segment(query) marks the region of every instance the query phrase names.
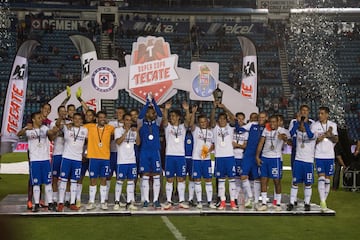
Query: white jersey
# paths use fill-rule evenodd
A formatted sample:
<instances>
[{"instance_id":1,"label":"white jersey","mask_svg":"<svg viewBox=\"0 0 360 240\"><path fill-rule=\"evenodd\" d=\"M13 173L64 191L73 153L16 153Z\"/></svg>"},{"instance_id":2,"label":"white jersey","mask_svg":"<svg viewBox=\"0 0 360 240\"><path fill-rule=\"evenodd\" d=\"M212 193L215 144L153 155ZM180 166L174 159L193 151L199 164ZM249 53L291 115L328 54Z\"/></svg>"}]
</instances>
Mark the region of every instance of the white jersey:
<instances>
[{"instance_id":1,"label":"white jersey","mask_svg":"<svg viewBox=\"0 0 360 240\"><path fill-rule=\"evenodd\" d=\"M247 132L243 132L237 133L239 132L234 131L233 140L233 142L243 145L246 141L247 143L249 133ZM243 157L244 149L238 148L234 148L234 157L237 159L242 159Z\"/></svg>"},{"instance_id":2,"label":"white jersey","mask_svg":"<svg viewBox=\"0 0 360 240\"><path fill-rule=\"evenodd\" d=\"M317 143L315 147L315 158L326 159L334 159L335 157L334 147L335 145L332 141L327 138L323 138L325 139L318 143ZM311 125L311 129L317 138L323 135L331 126L332 130L332 134L336 136L338 135L336 122L335 124L334 122L328 120L326 124L322 124L318 121Z\"/></svg>"},{"instance_id":3,"label":"white jersey","mask_svg":"<svg viewBox=\"0 0 360 240\"><path fill-rule=\"evenodd\" d=\"M186 129L183 123L178 126L174 126L169 123L165 128L166 148L166 155L175 156L185 156L185 147L184 143L186 134Z\"/></svg>"},{"instance_id":4,"label":"white jersey","mask_svg":"<svg viewBox=\"0 0 360 240\"><path fill-rule=\"evenodd\" d=\"M295 160L297 160L309 163L313 163L314 161L316 138L314 134L313 138L309 138L306 132L302 132L298 130L296 132L296 143L297 141L296 149L296 153Z\"/></svg>"},{"instance_id":5,"label":"white jersey","mask_svg":"<svg viewBox=\"0 0 360 240\"><path fill-rule=\"evenodd\" d=\"M112 120L114 121L110 121L108 124L112 126L116 129L117 128L122 128L124 124L120 122L117 120ZM117 144L115 143L115 139L111 141L110 146L110 151L113 152L117 152Z\"/></svg>"},{"instance_id":6,"label":"white jersey","mask_svg":"<svg viewBox=\"0 0 360 240\"><path fill-rule=\"evenodd\" d=\"M234 153L232 144L233 138L234 128L228 124L223 128L216 125L213 130L214 137L215 151L215 157L233 157Z\"/></svg>"},{"instance_id":7,"label":"white jersey","mask_svg":"<svg viewBox=\"0 0 360 240\"><path fill-rule=\"evenodd\" d=\"M195 160L209 160L210 158L210 154L208 154L205 158L201 157L202 153L204 147L208 149L210 149L210 148L214 141L213 132L212 130L207 128L205 129L200 129L197 125L192 133L194 141L192 159Z\"/></svg>"},{"instance_id":8,"label":"white jersey","mask_svg":"<svg viewBox=\"0 0 360 240\"><path fill-rule=\"evenodd\" d=\"M28 145L29 155L30 161L41 161L48 160L50 159L49 150L50 146L50 142L48 138L47 133L49 129L47 126L43 125L39 128L30 130L26 130L26 136L28 140Z\"/></svg>"},{"instance_id":9,"label":"white jersey","mask_svg":"<svg viewBox=\"0 0 360 240\"><path fill-rule=\"evenodd\" d=\"M118 151L117 158L117 164L131 164L136 163L136 160L134 146L136 143L137 132L135 131L129 130L123 142L119 145L117 143L117 153ZM126 130L123 128L116 128L114 134L114 136L115 140L122 137Z\"/></svg>"},{"instance_id":10,"label":"white jersey","mask_svg":"<svg viewBox=\"0 0 360 240\"><path fill-rule=\"evenodd\" d=\"M63 128L65 144L64 145L64 151L62 155L63 157L71 160L82 161L83 152L84 148L85 141L88 136L88 129L84 127L80 126L80 128L76 127L71 127L69 130L67 126L64 126Z\"/></svg>"},{"instance_id":11,"label":"white jersey","mask_svg":"<svg viewBox=\"0 0 360 240\"><path fill-rule=\"evenodd\" d=\"M262 137L265 137L265 141L262 152L262 156L268 158L281 158L282 154L282 149L283 145L285 142L277 137L280 134L286 134L286 135L289 140L290 136L289 131L284 128L280 127L278 129L269 131L268 129L264 128L262 135Z\"/></svg>"},{"instance_id":12,"label":"white jersey","mask_svg":"<svg viewBox=\"0 0 360 240\"><path fill-rule=\"evenodd\" d=\"M53 155L62 155L62 154L64 150L64 134L62 128L62 126L59 132L58 132L56 137L53 141ZM50 125L50 129L53 129L56 125L56 121L52 121ZM72 121L66 120L65 119L65 124L67 124L71 122Z\"/></svg>"}]
</instances>

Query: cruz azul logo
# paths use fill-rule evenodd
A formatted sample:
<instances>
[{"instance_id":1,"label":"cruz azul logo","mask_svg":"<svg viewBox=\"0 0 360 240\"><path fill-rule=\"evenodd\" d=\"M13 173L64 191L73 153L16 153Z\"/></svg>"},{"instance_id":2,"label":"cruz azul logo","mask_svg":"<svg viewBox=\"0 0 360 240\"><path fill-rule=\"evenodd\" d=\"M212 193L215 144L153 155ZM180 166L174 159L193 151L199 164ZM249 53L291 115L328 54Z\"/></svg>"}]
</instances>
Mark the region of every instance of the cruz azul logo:
<instances>
[{"instance_id":1,"label":"cruz azul logo","mask_svg":"<svg viewBox=\"0 0 360 240\"><path fill-rule=\"evenodd\" d=\"M129 88L131 95L140 100L145 102L146 100L147 94L151 92L156 101L158 101L168 94L173 88L173 80L179 79L175 69L177 62L177 56L170 53L170 45L161 37L148 36L147 38L139 37L137 42L133 43L133 48L131 56L131 61L129 77Z\"/></svg>"},{"instance_id":2,"label":"cruz azul logo","mask_svg":"<svg viewBox=\"0 0 360 240\"><path fill-rule=\"evenodd\" d=\"M91 78L92 84L95 89L100 92L108 92L112 90L115 87L117 78L115 73L111 68L105 67L98 67L92 74Z\"/></svg>"}]
</instances>

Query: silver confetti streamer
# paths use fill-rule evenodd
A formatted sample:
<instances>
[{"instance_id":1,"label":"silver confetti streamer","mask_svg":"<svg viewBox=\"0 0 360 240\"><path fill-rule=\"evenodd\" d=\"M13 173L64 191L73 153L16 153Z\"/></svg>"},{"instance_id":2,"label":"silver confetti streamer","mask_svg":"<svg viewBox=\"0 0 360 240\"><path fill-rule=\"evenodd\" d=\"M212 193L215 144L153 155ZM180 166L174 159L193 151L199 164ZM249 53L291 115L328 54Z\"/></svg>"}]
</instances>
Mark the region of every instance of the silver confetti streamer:
<instances>
[{"instance_id":1,"label":"silver confetti streamer","mask_svg":"<svg viewBox=\"0 0 360 240\"><path fill-rule=\"evenodd\" d=\"M298 98L303 102L319 102L321 106L327 106L330 110L331 119L335 121L340 127L345 127L344 109L345 103L345 85L340 81L341 75L338 70L335 60L336 47L337 39L337 35L334 31L335 27L339 22L324 14L316 13L302 13L292 15L290 19L290 27L289 32L290 42L289 55L291 56L290 63L292 74ZM326 1L312 1L313 5L320 6L326 5Z\"/></svg>"},{"instance_id":2,"label":"silver confetti streamer","mask_svg":"<svg viewBox=\"0 0 360 240\"><path fill-rule=\"evenodd\" d=\"M8 0L0 0L0 49L8 49L11 45L11 36L9 32L10 24L11 24L10 13L9 3Z\"/></svg>"}]
</instances>

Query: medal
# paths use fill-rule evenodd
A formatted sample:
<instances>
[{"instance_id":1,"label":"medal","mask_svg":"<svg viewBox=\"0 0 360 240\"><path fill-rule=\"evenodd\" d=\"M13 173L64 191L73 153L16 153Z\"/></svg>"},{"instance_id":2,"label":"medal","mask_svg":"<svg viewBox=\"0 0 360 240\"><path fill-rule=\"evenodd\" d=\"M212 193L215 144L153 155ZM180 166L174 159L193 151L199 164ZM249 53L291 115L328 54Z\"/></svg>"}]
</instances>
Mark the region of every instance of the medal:
<instances>
[{"instance_id":1,"label":"medal","mask_svg":"<svg viewBox=\"0 0 360 240\"><path fill-rule=\"evenodd\" d=\"M303 142L301 145L301 148L304 148L305 146Z\"/></svg>"},{"instance_id":2,"label":"medal","mask_svg":"<svg viewBox=\"0 0 360 240\"><path fill-rule=\"evenodd\" d=\"M190 138L189 140L188 138L187 143L187 144L191 144L192 143Z\"/></svg>"},{"instance_id":3,"label":"medal","mask_svg":"<svg viewBox=\"0 0 360 240\"><path fill-rule=\"evenodd\" d=\"M101 148L103 145L101 142L97 144L99 145L98 146Z\"/></svg>"},{"instance_id":4,"label":"medal","mask_svg":"<svg viewBox=\"0 0 360 240\"><path fill-rule=\"evenodd\" d=\"M128 142L126 145L126 148L130 148L130 144Z\"/></svg>"},{"instance_id":5,"label":"medal","mask_svg":"<svg viewBox=\"0 0 360 240\"><path fill-rule=\"evenodd\" d=\"M42 148L42 144L40 143L37 144L38 148Z\"/></svg>"},{"instance_id":6,"label":"medal","mask_svg":"<svg viewBox=\"0 0 360 240\"><path fill-rule=\"evenodd\" d=\"M227 146L226 145L224 141L222 141L221 143L220 141L220 146L223 147Z\"/></svg>"},{"instance_id":7,"label":"medal","mask_svg":"<svg viewBox=\"0 0 360 240\"><path fill-rule=\"evenodd\" d=\"M271 145L270 149L273 150L275 149L274 145Z\"/></svg>"},{"instance_id":8,"label":"medal","mask_svg":"<svg viewBox=\"0 0 360 240\"><path fill-rule=\"evenodd\" d=\"M154 137L151 133L148 137L149 140L153 140L154 138Z\"/></svg>"},{"instance_id":9,"label":"medal","mask_svg":"<svg viewBox=\"0 0 360 240\"><path fill-rule=\"evenodd\" d=\"M180 139L176 137L174 140L177 144L178 143L180 142Z\"/></svg>"},{"instance_id":10,"label":"medal","mask_svg":"<svg viewBox=\"0 0 360 240\"><path fill-rule=\"evenodd\" d=\"M74 141L73 144L74 145L77 143Z\"/></svg>"}]
</instances>

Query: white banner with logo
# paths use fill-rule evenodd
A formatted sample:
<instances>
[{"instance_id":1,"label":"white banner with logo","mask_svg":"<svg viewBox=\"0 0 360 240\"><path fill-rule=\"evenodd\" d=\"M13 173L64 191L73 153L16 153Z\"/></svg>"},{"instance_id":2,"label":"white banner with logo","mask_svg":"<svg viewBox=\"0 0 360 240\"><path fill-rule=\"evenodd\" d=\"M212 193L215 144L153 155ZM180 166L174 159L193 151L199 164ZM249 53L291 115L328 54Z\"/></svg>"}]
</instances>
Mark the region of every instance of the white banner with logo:
<instances>
[{"instance_id":1,"label":"white banner with logo","mask_svg":"<svg viewBox=\"0 0 360 240\"><path fill-rule=\"evenodd\" d=\"M245 56L243 59L243 66L242 81L240 91L242 96L249 99L252 103L256 104L257 92L257 64L256 60L257 60L256 56Z\"/></svg>"},{"instance_id":2,"label":"white banner with logo","mask_svg":"<svg viewBox=\"0 0 360 240\"><path fill-rule=\"evenodd\" d=\"M15 142L18 140L17 133L22 127L22 123L23 119L26 97L27 79L28 78L27 73L28 63L27 58L20 56L16 56L11 73L10 77L9 82L3 114L2 129L1 131L2 135L1 142Z\"/></svg>"}]
</instances>

